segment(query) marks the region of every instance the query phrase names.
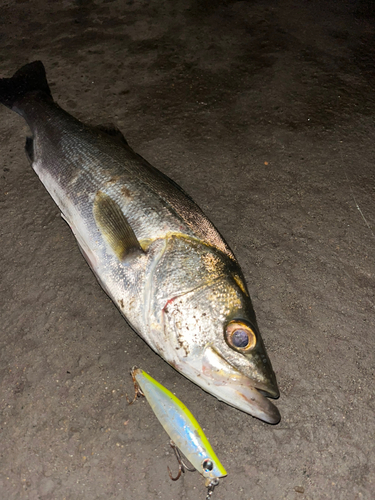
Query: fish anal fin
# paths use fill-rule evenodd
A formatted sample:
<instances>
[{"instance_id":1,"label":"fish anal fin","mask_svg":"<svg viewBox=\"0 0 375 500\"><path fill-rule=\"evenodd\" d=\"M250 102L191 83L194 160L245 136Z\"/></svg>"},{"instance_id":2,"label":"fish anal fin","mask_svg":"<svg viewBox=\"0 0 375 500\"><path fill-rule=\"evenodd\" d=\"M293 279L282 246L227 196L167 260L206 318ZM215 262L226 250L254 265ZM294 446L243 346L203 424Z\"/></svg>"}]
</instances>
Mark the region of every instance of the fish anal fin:
<instances>
[{"instance_id":1,"label":"fish anal fin","mask_svg":"<svg viewBox=\"0 0 375 500\"><path fill-rule=\"evenodd\" d=\"M93 208L93 212L96 223L103 237L120 261L133 254L139 252L143 253L143 250L134 232L122 211L118 203L109 196L101 191L98 191L95 197Z\"/></svg>"},{"instance_id":2,"label":"fish anal fin","mask_svg":"<svg viewBox=\"0 0 375 500\"><path fill-rule=\"evenodd\" d=\"M117 140L121 143L127 146L128 146L128 143L123 134L117 127L112 124L101 124L103 125L98 125L94 127L101 132L102 132Z\"/></svg>"}]
</instances>

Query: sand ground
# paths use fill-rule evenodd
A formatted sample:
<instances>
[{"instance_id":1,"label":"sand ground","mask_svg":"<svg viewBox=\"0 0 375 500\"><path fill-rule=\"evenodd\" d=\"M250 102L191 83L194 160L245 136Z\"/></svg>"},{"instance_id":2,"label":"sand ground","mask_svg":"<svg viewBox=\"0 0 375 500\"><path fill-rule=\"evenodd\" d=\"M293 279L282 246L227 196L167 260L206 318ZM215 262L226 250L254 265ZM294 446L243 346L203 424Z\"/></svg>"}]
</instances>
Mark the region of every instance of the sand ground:
<instances>
[{"instance_id":1,"label":"sand ground","mask_svg":"<svg viewBox=\"0 0 375 500\"><path fill-rule=\"evenodd\" d=\"M0 76L9 76L23 64L39 58L44 62L55 99L72 114L89 123L116 123L135 150L176 181L195 199L231 245L247 278L259 324L280 385L281 397L277 403L283 418L278 426L269 426L215 399L174 371L131 330L100 286L84 261L67 224L27 162L23 149L28 130L22 119L4 107L0 111L0 208L1 212L0 279L0 500L198 500L206 497L202 477L188 473L175 484L168 479L167 466L177 469L166 435L145 400L128 407L124 395L133 389L129 369L137 364L175 392L195 414L229 473L214 493L213 500L354 500L375 498L375 402L374 391L375 297L375 181L374 100L375 18L370 2L271 0L240 1L184 0L8 1L0 0Z\"/></svg>"}]
</instances>

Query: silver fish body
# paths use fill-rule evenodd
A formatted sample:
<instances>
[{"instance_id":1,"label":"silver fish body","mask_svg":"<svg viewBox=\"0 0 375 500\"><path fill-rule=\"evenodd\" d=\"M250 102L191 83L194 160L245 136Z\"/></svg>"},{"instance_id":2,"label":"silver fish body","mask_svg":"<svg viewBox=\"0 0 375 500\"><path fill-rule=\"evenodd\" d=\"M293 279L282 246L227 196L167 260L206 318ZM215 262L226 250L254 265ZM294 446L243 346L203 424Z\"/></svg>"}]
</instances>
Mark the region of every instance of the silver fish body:
<instances>
[{"instance_id":1,"label":"silver fish body","mask_svg":"<svg viewBox=\"0 0 375 500\"><path fill-rule=\"evenodd\" d=\"M35 62L21 68L11 79L0 79L0 101L24 117L31 129L33 136L27 140L26 147L33 168L52 197L72 230L83 254L100 283L133 328L153 349L180 372L219 399L269 423L277 423L280 419L279 412L266 396L279 397L276 379L261 338L247 288L240 267L228 246L215 228L189 196L171 180L134 152L117 129L85 125L60 108L52 99L42 63Z\"/></svg>"}]
</instances>

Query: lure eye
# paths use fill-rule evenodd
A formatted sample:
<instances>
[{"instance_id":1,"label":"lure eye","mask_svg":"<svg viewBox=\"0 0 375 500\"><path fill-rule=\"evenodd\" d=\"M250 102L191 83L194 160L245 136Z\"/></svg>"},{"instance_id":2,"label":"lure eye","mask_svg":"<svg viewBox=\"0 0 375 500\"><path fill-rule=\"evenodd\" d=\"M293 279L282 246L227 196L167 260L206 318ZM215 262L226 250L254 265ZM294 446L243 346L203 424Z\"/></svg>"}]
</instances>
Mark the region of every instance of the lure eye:
<instances>
[{"instance_id":1,"label":"lure eye","mask_svg":"<svg viewBox=\"0 0 375 500\"><path fill-rule=\"evenodd\" d=\"M226 340L229 346L235 349L245 353L251 351L255 347L256 343L256 336L253 330L246 324L240 321L235 320L228 324L225 332Z\"/></svg>"},{"instance_id":2,"label":"lure eye","mask_svg":"<svg viewBox=\"0 0 375 500\"><path fill-rule=\"evenodd\" d=\"M205 459L202 464L204 471L205 472L209 472L213 470L214 466L214 464L212 460L210 459Z\"/></svg>"}]
</instances>

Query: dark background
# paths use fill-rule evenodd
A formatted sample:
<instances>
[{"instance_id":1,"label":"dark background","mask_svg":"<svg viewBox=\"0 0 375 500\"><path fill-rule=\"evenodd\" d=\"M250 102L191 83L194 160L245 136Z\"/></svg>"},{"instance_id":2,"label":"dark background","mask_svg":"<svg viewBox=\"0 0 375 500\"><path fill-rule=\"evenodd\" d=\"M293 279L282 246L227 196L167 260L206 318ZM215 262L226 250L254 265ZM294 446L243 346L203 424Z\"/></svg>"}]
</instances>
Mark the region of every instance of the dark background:
<instances>
[{"instance_id":1,"label":"dark background","mask_svg":"<svg viewBox=\"0 0 375 500\"><path fill-rule=\"evenodd\" d=\"M124 395L133 391L129 371L134 364L143 368L182 399L201 424L229 474L214 493L213 500L356 500L373 498L375 489L374 360L374 253L375 235L374 132L375 20L372 2L287 1L68 1L0 2L0 76L10 76L23 64L39 58L44 62L55 99L69 112L88 123L117 123L134 149L181 185L199 204L231 245L247 278L261 330L280 384L281 424L271 427L215 399L174 371L133 332L99 286L80 254L71 232L26 160L23 148L28 129L21 118L3 107L0 111L0 233L0 414L0 498L6 500L184 500L205 499L203 478L189 472L175 484L168 479L167 464L175 471L177 466L166 435L145 400L128 407Z\"/></svg>"}]
</instances>

